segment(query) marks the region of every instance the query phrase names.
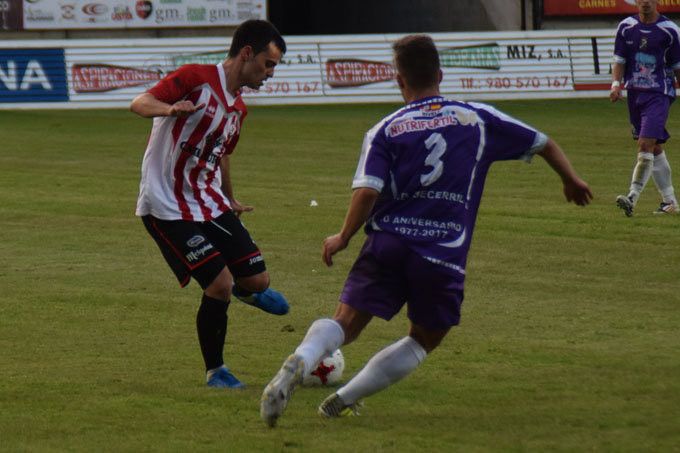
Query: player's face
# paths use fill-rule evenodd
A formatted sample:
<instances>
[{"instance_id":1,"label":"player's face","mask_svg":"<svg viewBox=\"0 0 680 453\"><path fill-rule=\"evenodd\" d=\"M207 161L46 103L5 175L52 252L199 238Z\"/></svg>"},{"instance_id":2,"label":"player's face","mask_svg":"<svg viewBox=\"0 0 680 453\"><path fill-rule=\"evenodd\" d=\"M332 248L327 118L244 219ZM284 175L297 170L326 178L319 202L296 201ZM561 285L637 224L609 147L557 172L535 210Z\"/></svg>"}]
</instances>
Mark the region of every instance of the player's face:
<instances>
[{"instance_id":1,"label":"player's face","mask_svg":"<svg viewBox=\"0 0 680 453\"><path fill-rule=\"evenodd\" d=\"M640 13L646 15L651 14L656 11L657 5L658 0L636 0L637 5Z\"/></svg>"},{"instance_id":2,"label":"player's face","mask_svg":"<svg viewBox=\"0 0 680 453\"><path fill-rule=\"evenodd\" d=\"M264 51L253 56L245 62L243 70L244 81L244 85L254 89L259 89L267 79L273 77L275 68L280 61L282 56L281 52L272 41Z\"/></svg>"}]
</instances>

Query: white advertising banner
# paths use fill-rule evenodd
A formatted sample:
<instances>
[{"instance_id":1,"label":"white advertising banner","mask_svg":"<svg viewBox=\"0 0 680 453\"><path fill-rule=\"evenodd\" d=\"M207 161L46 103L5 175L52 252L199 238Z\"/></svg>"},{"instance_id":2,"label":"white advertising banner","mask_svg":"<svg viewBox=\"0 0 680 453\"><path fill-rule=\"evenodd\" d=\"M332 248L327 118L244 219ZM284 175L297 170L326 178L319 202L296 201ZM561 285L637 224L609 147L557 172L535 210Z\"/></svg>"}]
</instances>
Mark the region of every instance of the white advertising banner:
<instances>
[{"instance_id":1,"label":"white advertising banner","mask_svg":"<svg viewBox=\"0 0 680 453\"><path fill-rule=\"evenodd\" d=\"M223 61L230 43L228 38L184 38L176 39L18 41L0 43L0 108L25 107L126 107L134 96L145 91L163 77L185 64L218 64ZM465 100L515 99L606 96L609 87L613 44L610 30L584 31L465 33L432 34L438 47L444 75L441 90L444 95ZM355 36L286 37L288 48L273 77L259 91L243 89L244 100L250 105L352 102L400 102L401 98L395 79L391 48L392 42L404 35L363 35ZM37 83L43 77L51 83Z\"/></svg>"},{"instance_id":2,"label":"white advertising banner","mask_svg":"<svg viewBox=\"0 0 680 453\"><path fill-rule=\"evenodd\" d=\"M132 28L195 27L237 25L248 19L267 19L266 0L23 0L24 30L53 29Z\"/></svg>"}]
</instances>

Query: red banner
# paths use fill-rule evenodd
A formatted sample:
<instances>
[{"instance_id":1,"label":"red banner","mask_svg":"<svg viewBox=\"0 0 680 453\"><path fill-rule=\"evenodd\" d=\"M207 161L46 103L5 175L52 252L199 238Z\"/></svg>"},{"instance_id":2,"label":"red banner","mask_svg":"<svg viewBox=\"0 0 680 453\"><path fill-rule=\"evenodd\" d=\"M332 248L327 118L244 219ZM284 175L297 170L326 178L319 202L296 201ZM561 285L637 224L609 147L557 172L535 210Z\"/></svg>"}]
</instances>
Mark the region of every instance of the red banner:
<instances>
[{"instance_id":1,"label":"red banner","mask_svg":"<svg viewBox=\"0 0 680 453\"><path fill-rule=\"evenodd\" d=\"M600 15L630 15L638 12L635 0L544 0L544 16L577 16ZM680 12L680 0L658 0L658 10L662 13L675 13Z\"/></svg>"},{"instance_id":2,"label":"red banner","mask_svg":"<svg viewBox=\"0 0 680 453\"><path fill-rule=\"evenodd\" d=\"M72 67L72 82L74 91L78 93L87 93L104 92L124 88L134 87L158 81L162 78L162 74L157 71L103 64L94 64L88 65L74 64Z\"/></svg>"},{"instance_id":3,"label":"red banner","mask_svg":"<svg viewBox=\"0 0 680 453\"><path fill-rule=\"evenodd\" d=\"M353 87L382 82L389 81L395 78L395 71L392 65L387 63L356 59L329 59L326 63L326 76L328 85L334 88L347 87Z\"/></svg>"}]
</instances>

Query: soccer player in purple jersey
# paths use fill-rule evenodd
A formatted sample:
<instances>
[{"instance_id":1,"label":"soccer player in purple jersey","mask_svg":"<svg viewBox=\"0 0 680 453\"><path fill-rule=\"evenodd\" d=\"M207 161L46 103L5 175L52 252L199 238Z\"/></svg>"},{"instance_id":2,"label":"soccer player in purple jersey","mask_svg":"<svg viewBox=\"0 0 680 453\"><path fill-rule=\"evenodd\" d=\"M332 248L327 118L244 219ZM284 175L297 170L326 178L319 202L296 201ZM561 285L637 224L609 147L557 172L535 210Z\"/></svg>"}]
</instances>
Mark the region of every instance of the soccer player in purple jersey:
<instances>
[{"instance_id":1,"label":"soccer player in purple jersey","mask_svg":"<svg viewBox=\"0 0 680 453\"><path fill-rule=\"evenodd\" d=\"M671 21L657 11L657 0L636 0L640 15L628 17L620 23L616 34L610 100L616 103L622 96L622 87L627 89L629 114L633 137L638 143L637 161L634 168L628 195L619 195L615 201L628 217L633 215L634 207L651 175L663 200L654 214L667 214L678 213L679 209L671 179L671 167L661 146L670 136L665 128L670 106L676 97L675 78L680 79L680 29Z\"/></svg>"},{"instance_id":2,"label":"soccer player in purple jersey","mask_svg":"<svg viewBox=\"0 0 680 453\"><path fill-rule=\"evenodd\" d=\"M459 324L464 284L466 260L485 179L490 166L495 161L517 159L529 161L535 153L541 155L561 177L566 199L580 205L589 204L592 194L587 184L579 178L558 145L542 133L484 104L450 101L440 96L439 85L442 78L438 52L431 38L425 35L410 35L393 44L398 83L406 105L381 121L366 134L361 155L352 186L353 194L341 232L325 239L323 245L323 261L331 267L333 255L346 248L351 239L364 223L367 239L348 276L333 319L319 319L311 325L304 339L263 392L260 413L266 423L272 427L282 414L293 391L306 371L313 370L322 358L355 339L374 316L389 320L406 304L410 327L408 335L375 354L360 372L345 385L321 403L319 414L334 417L354 412L358 400L380 391L411 373L440 343L452 326Z\"/></svg>"}]
</instances>

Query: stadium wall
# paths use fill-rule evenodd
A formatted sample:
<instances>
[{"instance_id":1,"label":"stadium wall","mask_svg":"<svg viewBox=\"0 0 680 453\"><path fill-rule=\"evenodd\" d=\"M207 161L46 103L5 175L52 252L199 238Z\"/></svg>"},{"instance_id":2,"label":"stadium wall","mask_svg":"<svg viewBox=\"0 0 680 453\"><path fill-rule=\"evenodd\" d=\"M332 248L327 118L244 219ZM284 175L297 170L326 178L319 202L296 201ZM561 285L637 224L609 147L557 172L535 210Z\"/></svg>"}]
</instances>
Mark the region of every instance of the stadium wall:
<instances>
[{"instance_id":1,"label":"stadium wall","mask_svg":"<svg viewBox=\"0 0 680 453\"><path fill-rule=\"evenodd\" d=\"M187 63L217 64L224 59L229 42L223 38L170 38L160 39L21 40L0 42L0 108L84 108L127 107L133 97L149 88L166 74ZM432 33L439 49L444 75L441 91L447 96L468 100L564 98L605 96L610 84L610 63L613 50L613 30L444 33ZM244 90L244 97L249 105L287 104L400 102L401 98L395 81L391 58L391 43L403 35L375 35L287 37L288 51L271 80L260 91Z\"/></svg>"}]
</instances>

